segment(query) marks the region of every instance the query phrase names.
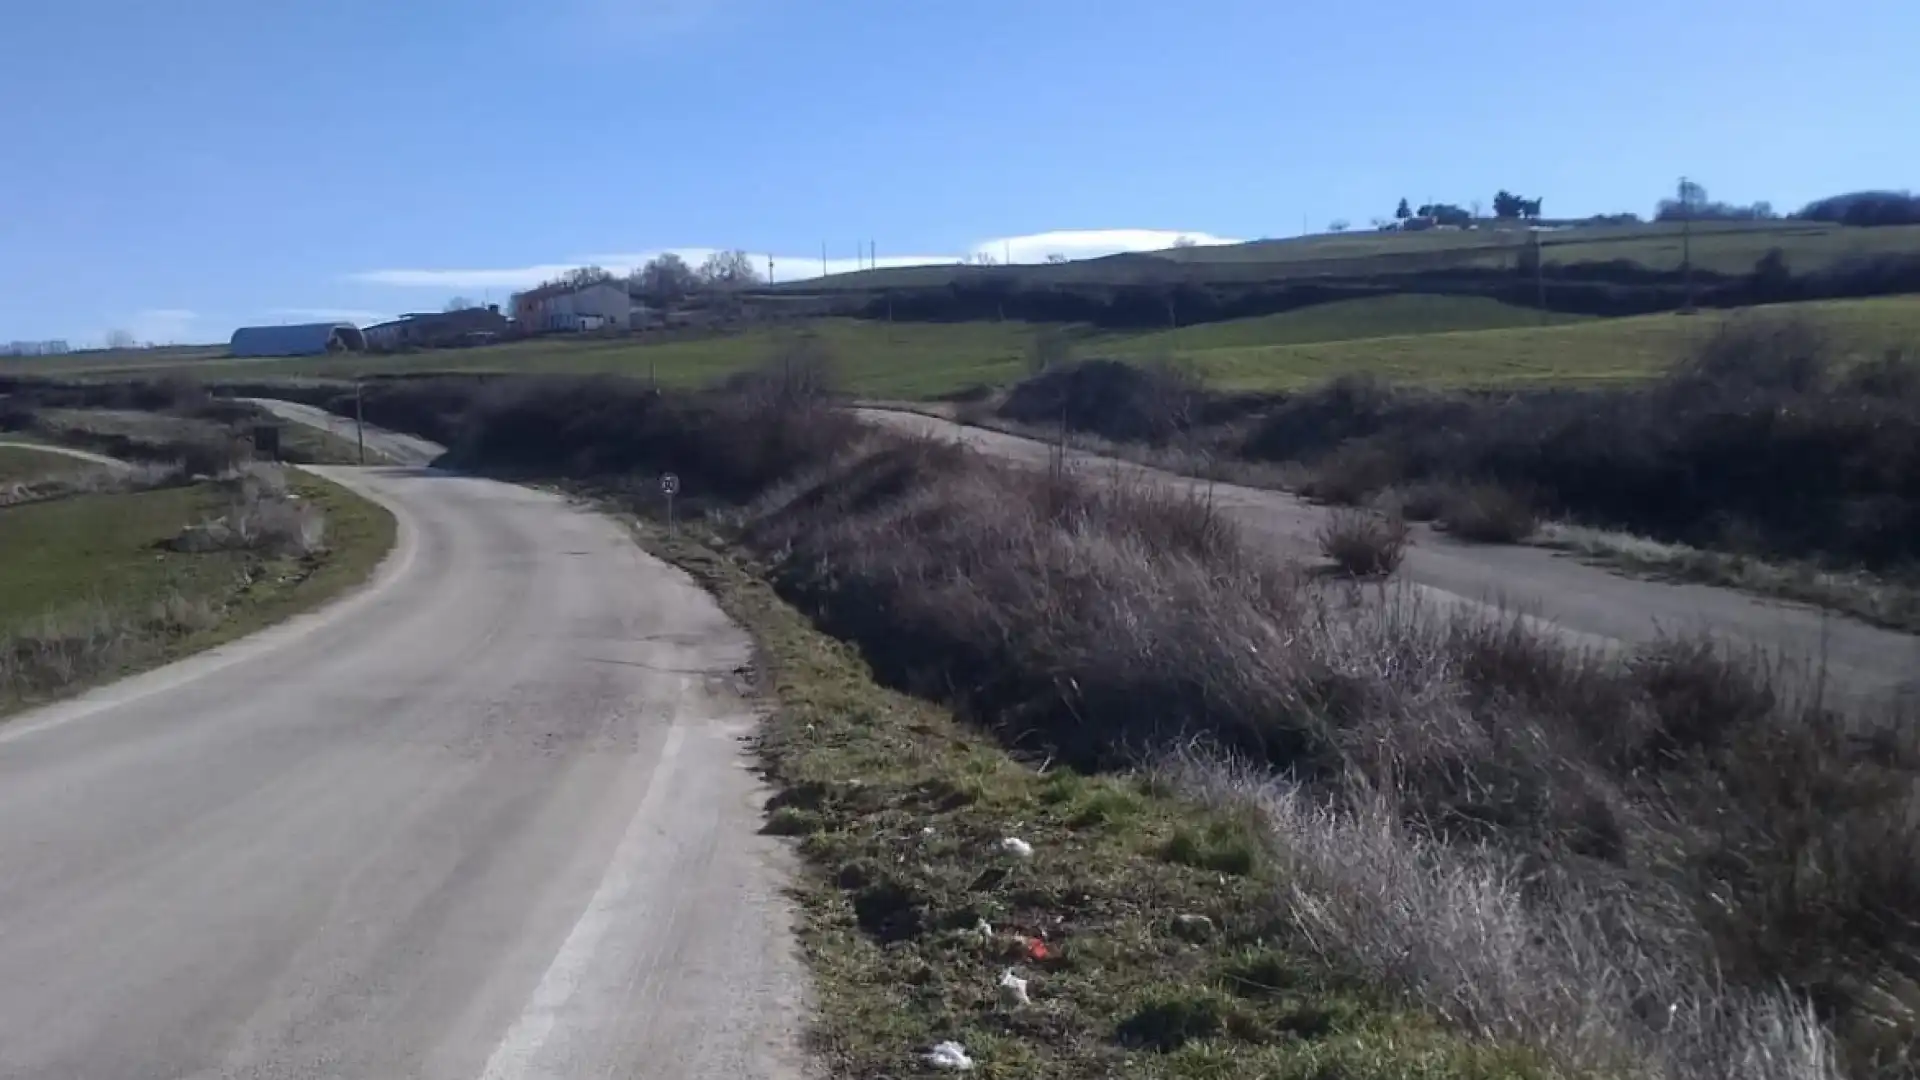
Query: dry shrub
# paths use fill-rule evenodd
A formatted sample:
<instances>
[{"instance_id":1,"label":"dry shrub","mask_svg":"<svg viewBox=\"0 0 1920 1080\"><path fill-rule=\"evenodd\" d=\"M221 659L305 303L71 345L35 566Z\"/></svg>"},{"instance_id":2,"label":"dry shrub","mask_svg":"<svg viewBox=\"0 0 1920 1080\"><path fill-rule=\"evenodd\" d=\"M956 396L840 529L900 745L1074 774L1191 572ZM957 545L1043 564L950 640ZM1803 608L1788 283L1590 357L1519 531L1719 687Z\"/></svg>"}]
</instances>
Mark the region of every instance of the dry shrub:
<instances>
[{"instance_id":1,"label":"dry shrub","mask_svg":"<svg viewBox=\"0 0 1920 1080\"><path fill-rule=\"evenodd\" d=\"M1438 523L1450 536L1482 543L1520 543L1531 537L1539 525L1538 516L1525 498L1505 488L1490 484L1473 484L1455 488L1442 497Z\"/></svg>"},{"instance_id":2,"label":"dry shrub","mask_svg":"<svg viewBox=\"0 0 1920 1080\"><path fill-rule=\"evenodd\" d=\"M1305 497L1336 505L1362 505L1397 482L1405 471L1405 465L1393 451L1372 443L1356 442L1342 447L1327 455L1312 466L1299 490Z\"/></svg>"},{"instance_id":3,"label":"dry shrub","mask_svg":"<svg viewBox=\"0 0 1920 1080\"><path fill-rule=\"evenodd\" d=\"M1411 539L1410 529L1405 521L1394 515L1344 509L1334 511L1320 531L1318 538L1321 551L1345 574L1355 577L1378 577L1391 574L1401 563Z\"/></svg>"},{"instance_id":4,"label":"dry shrub","mask_svg":"<svg viewBox=\"0 0 1920 1080\"><path fill-rule=\"evenodd\" d=\"M224 550L254 551L274 556L310 556L323 549L325 533L325 512L288 491L283 474L275 467L253 465L222 480L231 495L227 510L220 517L188 526L171 542L174 550L195 553Z\"/></svg>"},{"instance_id":5,"label":"dry shrub","mask_svg":"<svg viewBox=\"0 0 1920 1080\"><path fill-rule=\"evenodd\" d=\"M1674 641L1630 659L1572 652L1527 620L1444 619L1398 594L1380 603L1346 590L1323 591L1208 527L1199 508L1148 491L999 467L951 444L873 439L761 500L745 517L745 538L775 561L778 584L836 634L859 643L884 678L961 704L1016 743L1081 766L1112 766L1197 739L1292 785L1260 790L1292 886L1276 902L1328 959L1408 991L1468 1028L1533 1043L1573 1067L1684 1078L1827 1078L1835 1052L1855 1075L1895 1075L1920 1027L1911 1011L1920 931L1900 913L1910 889L1920 889L1920 848L1897 830L1911 819L1920 758L1856 737L1776 668L1693 641Z\"/></svg>"},{"instance_id":6,"label":"dry shrub","mask_svg":"<svg viewBox=\"0 0 1920 1080\"><path fill-rule=\"evenodd\" d=\"M58 692L75 684L116 670L174 638L209 628L218 621L220 612L210 604L173 594L139 612L127 613L97 602L41 617L11 632L0 633L0 702L30 700Z\"/></svg>"}]
</instances>

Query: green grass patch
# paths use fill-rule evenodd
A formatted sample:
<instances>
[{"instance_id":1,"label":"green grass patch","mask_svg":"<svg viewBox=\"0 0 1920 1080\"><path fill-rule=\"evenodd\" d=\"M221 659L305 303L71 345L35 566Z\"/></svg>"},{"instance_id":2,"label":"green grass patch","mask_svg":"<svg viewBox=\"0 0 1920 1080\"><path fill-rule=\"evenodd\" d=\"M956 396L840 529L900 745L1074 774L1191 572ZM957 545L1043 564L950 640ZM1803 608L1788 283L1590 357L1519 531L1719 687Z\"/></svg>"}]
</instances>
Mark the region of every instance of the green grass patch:
<instances>
[{"instance_id":1,"label":"green grass patch","mask_svg":"<svg viewBox=\"0 0 1920 1080\"><path fill-rule=\"evenodd\" d=\"M1191 363L1221 389L1287 390L1316 385L1340 374L1362 372L1422 385L1470 387L1601 384L1650 378L1692 350L1730 316L1719 312L1596 319L1546 314L1474 297L1392 296L1324 304L1287 313L1145 333L1096 332L1084 327L1067 327L1078 357L1171 358ZM803 333L834 360L848 391L870 398L920 401L976 386L1007 386L1022 379L1039 326L1019 322L893 323L835 318L692 340L546 338L483 348L305 360L205 362L179 370L206 379L311 376L341 378L360 374L444 371L620 374L673 386L705 385L737 372L765 365ZM1803 318L1829 329L1853 350L1867 356L1920 343L1920 296L1780 304L1756 310Z\"/></svg>"},{"instance_id":2,"label":"green grass patch","mask_svg":"<svg viewBox=\"0 0 1920 1080\"><path fill-rule=\"evenodd\" d=\"M1187 355L1210 349L1261 347L1452 332L1568 324L1593 321L1591 317L1534 310L1483 297L1401 294L1370 298L1336 301L1273 315L1225 321L1131 336L1114 342L1114 352L1126 355L1152 354Z\"/></svg>"},{"instance_id":3,"label":"green grass patch","mask_svg":"<svg viewBox=\"0 0 1920 1080\"><path fill-rule=\"evenodd\" d=\"M1281 891L1249 825L1174 799L1144 778L1045 771L1021 761L944 709L879 687L854 647L821 634L747 564L685 529L674 539L643 525L642 543L694 575L757 639L764 684L778 704L757 745L774 788L766 829L795 838L805 866L796 888L802 944L812 969L819 1011L812 1041L828 1076L870 1078L931 1074L919 1056L943 1039L961 1042L984 1077L1487 1077L1545 1076L1528 1057L1465 1038L1310 961L1276 916ZM1028 980L1029 1006L1001 1001L997 982L1007 969ZM1032 844L1031 859L1000 850L1008 836Z\"/></svg>"},{"instance_id":4,"label":"green grass patch","mask_svg":"<svg viewBox=\"0 0 1920 1080\"><path fill-rule=\"evenodd\" d=\"M177 552L164 545L188 525L220 514L228 495L210 483L137 492L87 494L0 509L0 676L7 676L13 649L59 649L70 669L62 677L25 682L0 677L0 714L217 645L311 608L366 580L393 543L396 525L389 511L334 484L303 473L289 472L288 489L327 513L326 549L312 556L271 558L245 551Z\"/></svg>"}]
</instances>

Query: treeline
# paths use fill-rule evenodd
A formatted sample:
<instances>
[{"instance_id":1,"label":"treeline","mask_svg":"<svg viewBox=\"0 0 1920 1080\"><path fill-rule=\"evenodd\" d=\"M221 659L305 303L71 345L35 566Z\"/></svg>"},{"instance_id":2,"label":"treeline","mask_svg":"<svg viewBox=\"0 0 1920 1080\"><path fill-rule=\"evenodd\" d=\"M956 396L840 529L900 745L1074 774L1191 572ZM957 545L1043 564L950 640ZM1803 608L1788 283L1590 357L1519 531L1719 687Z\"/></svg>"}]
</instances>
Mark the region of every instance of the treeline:
<instances>
[{"instance_id":1,"label":"treeline","mask_svg":"<svg viewBox=\"0 0 1920 1080\"><path fill-rule=\"evenodd\" d=\"M1173 327L1280 313L1333 301L1403 293L1489 297L1513 304L1566 313L1606 316L1648 314L1685 307L1732 308L1764 303L1920 292L1920 255L1905 254L1859 257L1806 273L1795 273L1785 253L1777 250L1758 260L1750 273L1735 275L1696 270L1690 283L1681 271L1656 270L1628 261L1544 266L1536 277L1533 269L1455 268L1382 276L1322 277L1309 280L1244 284L1136 283L1117 285L1031 284L1012 274L985 274L930 288L894 291L871 297L855 313L864 318L938 322L1002 319L1041 322L1076 322L1111 328Z\"/></svg>"}]
</instances>

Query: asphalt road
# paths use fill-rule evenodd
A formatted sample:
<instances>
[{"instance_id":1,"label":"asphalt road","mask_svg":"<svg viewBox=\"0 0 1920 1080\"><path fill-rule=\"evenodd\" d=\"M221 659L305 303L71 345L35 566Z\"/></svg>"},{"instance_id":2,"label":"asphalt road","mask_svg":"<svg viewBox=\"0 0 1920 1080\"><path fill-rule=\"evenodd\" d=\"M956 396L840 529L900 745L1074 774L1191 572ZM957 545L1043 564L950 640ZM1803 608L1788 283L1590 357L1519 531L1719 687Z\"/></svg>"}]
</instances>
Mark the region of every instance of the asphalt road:
<instances>
[{"instance_id":1,"label":"asphalt road","mask_svg":"<svg viewBox=\"0 0 1920 1080\"><path fill-rule=\"evenodd\" d=\"M755 719L735 685L750 644L690 580L639 552L618 524L532 490L407 467L314 470L382 500L400 519L400 543L373 583L336 605L199 657L0 724L0 1078L271 1078L798 1077L803 976L792 946L781 850L758 833L760 795L740 745Z\"/></svg>"},{"instance_id":2,"label":"asphalt road","mask_svg":"<svg viewBox=\"0 0 1920 1080\"><path fill-rule=\"evenodd\" d=\"M12 440L0 440L0 448L7 448L54 454L87 462L114 470L126 470L131 466L125 461L105 455L85 450L46 444Z\"/></svg>"},{"instance_id":3,"label":"asphalt road","mask_svg":"<svg viewBox=\"0 0 1920 1080\"><path fill-rule=\"evenodd\" d=\"M1463 544L1423 526L1398 573L1423 600L1437 607L1461 606L1523 614L1553 624L1577 642L1603 648L1652 641L1662 636L1706 632L1759 650L1801 671L1824 664L1832 690L1868 702L1920 692L1920 639L1798 604L1772 601L1733 590L1686 583L1666 583L1615 574L1562 554L1534 547ZM1319 559L1316 535L1328 511L1285 493L1219 483L1211 489L1215 507L1282 554ZM1051 448L1034 440L925 415L886 409L860 409L863 417L897 430L962 441L988 454L1039 468L1047 463ZM1072 465L1090 476L1119 475L1198 489L1206 482L1069 449Z\"/></svg>"},{"instance_id":4,"label":"asphalt road","mask_svg":"<svg viewBox=\"0 0 1920 1080\"><path fill-rule=\"evenodd\" d=\"M365 443L369 451L393 463L405 465L427 465L442 453L444 448L433 442L413 436L369 426L365 430ZM352 443L357 437L355 420L335 415L317 407L275 399L250 398L241 400L266 409L282 419L323 429Z\"/></svg>"}]
</instances>

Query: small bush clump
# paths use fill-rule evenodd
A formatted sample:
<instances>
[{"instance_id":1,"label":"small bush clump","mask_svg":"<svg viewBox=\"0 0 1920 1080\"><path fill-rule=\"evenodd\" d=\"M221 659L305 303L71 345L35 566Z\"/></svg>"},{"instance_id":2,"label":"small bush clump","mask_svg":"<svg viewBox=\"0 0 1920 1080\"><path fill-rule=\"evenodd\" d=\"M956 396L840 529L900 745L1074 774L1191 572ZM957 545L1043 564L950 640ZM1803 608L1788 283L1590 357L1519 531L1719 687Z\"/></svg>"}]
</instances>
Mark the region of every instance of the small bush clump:
<instances>
[{"instance_id":1,"label":"small bush clump","mask_svg":"<svg viewBox=\"0 0 1920 1080\"><path fill-rule=\"evenodd\" d=\"M1333 512L1319 534L1320 550L1344 573L1353 577L1377 577L1391 574L1400 564L1410 543L1410 530L1405 521L1396 516L1368 511L1341 509Z\"/></svg>"}]
</instances>

